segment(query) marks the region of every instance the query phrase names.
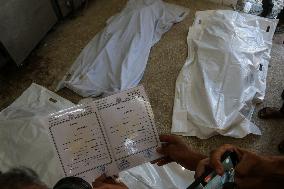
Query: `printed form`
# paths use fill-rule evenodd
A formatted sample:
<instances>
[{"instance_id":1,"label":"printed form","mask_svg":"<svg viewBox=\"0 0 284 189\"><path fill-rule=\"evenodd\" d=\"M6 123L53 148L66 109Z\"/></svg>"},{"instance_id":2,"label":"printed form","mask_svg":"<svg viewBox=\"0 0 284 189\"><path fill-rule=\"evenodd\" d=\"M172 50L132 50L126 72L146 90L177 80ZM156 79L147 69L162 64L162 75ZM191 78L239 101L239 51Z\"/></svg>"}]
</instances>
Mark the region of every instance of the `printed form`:
<instances>
[{"instance_id":1,"label":"printed form","mask_svg":"<svg viewBox=\"0 0 284 189\"><path fill-rule=\"evenodd\" d=\"M91 183L96 178L105 173L110 176L135 166L157 159L161 157L155 150L161 145L155 125L153 113L148 98L142 85L137 87L99 100L91 102L87 104L83 104L51 114L48 119L50 135L53 142L64 172L66 176L77 176L82 178Z\"/></svg>"}]
</instances>

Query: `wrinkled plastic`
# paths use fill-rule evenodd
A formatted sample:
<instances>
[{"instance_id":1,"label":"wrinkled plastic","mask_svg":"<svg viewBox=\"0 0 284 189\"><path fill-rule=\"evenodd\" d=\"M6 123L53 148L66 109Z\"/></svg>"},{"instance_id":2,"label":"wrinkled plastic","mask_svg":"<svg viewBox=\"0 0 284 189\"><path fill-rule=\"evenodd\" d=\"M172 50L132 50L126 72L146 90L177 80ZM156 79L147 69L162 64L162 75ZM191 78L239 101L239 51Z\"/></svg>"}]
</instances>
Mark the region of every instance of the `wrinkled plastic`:
<instances>
[{"instance_id":1,"label":"wrinkled plastic","mask_svg":"<svg viewBox=\"0 0 284 189\"><path fill-rule=\"evenodd\" d=\"M129 189L147 189L151 188L156 189L184 189L188 187L194 180L194 172L185 169L181 166L175 163L172 163L159 167L157 165L153 165L149 163L144 164L120 173L119 177L122 182L126 184Z\"/></svg>"},{"instance_id":2,"label":"wrinkled plastic","mask_svg":"<svg viewBox=\"0 0 284 189\"><path fill-rule=\"evenodd\" d=\"M101 95L105 93L105 97L110 93L114 93L118 91L128 89L137 85L141 79L145 70L151 47L158 42L163 34L170 29L172 25L183 20L188 13L188 9L178 6L166 3L160 0L129 0L125 8L118 14L110 18L107 22L107 26L89 42L80 54L64 78L59 84L57 89L66 87L84 97Z\"/></svg>"},{"instance_id":3,"label":"wrinkled plastic","mask_svg":"<svg viewBox=\"0 0 284 189\"><path fill-rule=\"evenodd\" d=\"M5 171L15 167L24 166L33 169L48 186L52 186L64 175L59 162L49 139L48 131L48 127L41 121L43 116L52 112L58 111L62 109L74 106L74 104L50 91L36 84L32 84L18 99L0 113L0 167L1 171Z\"/></svg>"},{"instance_id":4,"label":"wrinkled plastic","mask_svg":"<svg viewBox=\"0 0 284 189\"><path fill-rule=\"evenodd\" d=\"M176 82L176 86L173 116L172 133L187 136L196 136L200 138L208 138L217 134L239 138L243 137L250 133L260 135L262 131L250 121L254 108L256 102L261 102L265 96L266 78L270 56L273 35L278 21L247 14L226 10L220 10L216 11L207 11L197 12L195 21L192 27L189 28L188 39L188 58L180 73Z\"/></svg>"},{"instance_id":5,"label":"wrinkled plastic","mask_svg":"<svg viewBox=\"0 0 284 189\"><path fill-rule=\"evenodd\" d=\"M262 1L258 0L238 0L236 6L236 10L250 14L256 15L260 15L263 12ZM267 15L267 18L272 18L276 19L279 13L280 13L284 6L284 1L282 0L272 0L273 6L271 13Z\"/></svg>"}]
</instances>

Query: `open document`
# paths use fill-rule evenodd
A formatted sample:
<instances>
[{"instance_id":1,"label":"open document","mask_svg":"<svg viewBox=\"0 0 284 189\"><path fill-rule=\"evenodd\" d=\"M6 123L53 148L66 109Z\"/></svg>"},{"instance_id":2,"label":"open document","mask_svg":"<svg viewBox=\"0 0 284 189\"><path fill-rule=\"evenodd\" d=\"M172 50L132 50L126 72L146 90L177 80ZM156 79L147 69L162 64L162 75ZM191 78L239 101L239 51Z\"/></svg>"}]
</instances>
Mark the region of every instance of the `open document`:
<instances>
[{"instance_id":1,"label":"open document","mask_svg":"<svg viewBox=\"0 0 284 189\"><path fill-rule=\"evenodd\" d=\"M49 128L51 139L54 145L63 169L65 176L75 176L80 177L91 183L97 177L104 173L110 176L122 171L146 162L154 160L160 157L156 152L156 148L160 146L158 134L155 126L153 113L150 104L143 87L141 86L89 103L83 104L54 113L50 114L48 118Z\"/></svg>"}]
</instances>

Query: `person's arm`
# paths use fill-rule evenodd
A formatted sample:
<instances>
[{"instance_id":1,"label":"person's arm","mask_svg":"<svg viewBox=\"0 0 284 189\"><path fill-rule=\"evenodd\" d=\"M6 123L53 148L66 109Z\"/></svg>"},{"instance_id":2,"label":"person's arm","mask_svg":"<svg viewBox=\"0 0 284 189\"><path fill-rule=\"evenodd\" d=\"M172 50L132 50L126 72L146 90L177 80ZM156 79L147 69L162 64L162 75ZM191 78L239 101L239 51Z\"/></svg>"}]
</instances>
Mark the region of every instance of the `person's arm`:
<instances>
[{"instance_id":1,"label":"person's arm","mask_svg":"<svg viewBox=\"0 0 284 189\"><path fill-rule=\"evenodd\" d=\"M252 188L256 188L260 189L265 188L280 188L284 186L284 157L272 156L262 156L244 149L227 144L226 144L211 152L210 157L206 160L201 161L198 166L196 174L201 176L207 166L212 167L219 175L223 175L224 171L223 166L221 162L221 158L224 153L228 151L237 153L238 158L239 162L235 168L235 182L240 189Z\"/></svg>"},{"instance_id":2,"label":"person's arm","mask_svg":"<svg viewBox=\"0 0 284 189\"><path fill-rule=\"evenodd\" d=\"M273 0L262 0L262 6L263 10L261 14L260 15L260 16L265 17L267 16L272 12L274 5L272 1Z\"/></svg>"},{"instance_id":3,"label":"person's arm","mask_svg":"<svg viewBox=\"0 0 284 189\"><path fill-rule=\"evenodd\" d=\"M182 138L172 135L162 135L160 136L160 140L162 143L162 147L157 149L157 152L162 154L164 157L155 161L151 162L153 163L157 163L157 165L161 166L171 162L176 162L185 168L192 171L195 171L199 162L203 159L204 159L208 157L200 153L193 151L188 144L183 141Z\"/></svg>"},{"instance_id":4,"label":"person's arm","mask_svg":"<svg viewBox=\"0 0 284 189\"><path fill-rule=\"evenodd\" d=\"M276 156L264 156L261 165L260 165L258 170L262 172L264 177L264 180L268 182L278 182L278 181L282 182L283 185L281 186L284 186L284 157Z\"/></svg>"}]
</instances>

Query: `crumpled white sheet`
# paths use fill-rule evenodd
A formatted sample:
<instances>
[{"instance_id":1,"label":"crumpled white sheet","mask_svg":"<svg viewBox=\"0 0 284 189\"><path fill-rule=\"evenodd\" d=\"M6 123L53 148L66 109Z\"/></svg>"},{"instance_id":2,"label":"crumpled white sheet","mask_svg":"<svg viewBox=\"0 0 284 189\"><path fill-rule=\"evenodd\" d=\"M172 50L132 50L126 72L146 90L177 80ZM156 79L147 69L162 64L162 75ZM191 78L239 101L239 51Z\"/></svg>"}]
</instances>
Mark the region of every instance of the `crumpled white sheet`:
<instances>
[{"instance_id":1,"label":"crumpled white sheet","mask_svg":"<svg viewBox=\"0 0 284 189\"><path fill-rule=\"evenodd\" d=\"M22 95L7 108L0 112L0 170L5 172L11 168L23 166L33 169L48 186L53 186L64 174L59 161L49 138L48 131L48 127L42 122L42 116L45 116L50 113L74 106L74 104L50 91L36 84L32 84Z\"/></svg>"},{"instance_id":2,"label":"crumpled white sheet","mask_svg":"<svg viewBox=\"0 0 284 189\"><path fill-rule=\"evenodd\" d=\"M129 189L150 189L148 188L157 189L184 189L188 187L194 180L194 172L185 169L181 166L176 163L172 163L159 167L157 165L153 165L149 163L144 164L120 173L119 177L122 182L126 184Z\"/></svg>"},{"instance_id":3,"label":"crumpled white sheet","mask_svg":"<svg viewBox=\"0 0 284 189\"><path fill-rule=\"evenodd\" d=\"M263 100L265 94L266 82L266 78L270 56L273 35L278 21L259 17L252 15L226 10L218 10L216 11L205 11L197 12L195 21L192 27L189 28L188 39L188 58L180 73L176 82L176 88L173 115L172 133L187 136L196 136L199 138L205 139L217 134L239 138L243 137L250 133L258 135L261 135L259 128L249 121L253 112L255 103Z\"/></svg>"},{"instance_id":4,"label":"crumpled white sheet","mask_svg":"<svg viewBox=\"0 0 284 189\"><path fill-rule=\"evenodd\" d=\"M137 85L141 79L145 70L151 47L158 42L163 34L170 29L172 25L183 20L188 13L188 9L171 4L165 3L160 0L129 0L125 8L118 14L112 17L107 21L107 25L100 33L95 36L83 50L70 69L58 86L57 90L66 87L84 97L93 96L98 96L104 93L112 93L133 87Z\"/></svg>"},{"instance_id":5,"label":"crumpled white sheet","mask_svg":"<svg viewBox=\"0 0 284 189\"><path fill-rule=\"evenodd\" d=\"M262 0L238 0L236 6L236 10L250 14L256 15L260 15L263 11L262 5L263 7ZM284 6L284 1L282 0L272 0L273 5L271 13L266 16L268 18L272 18L276 19L283 8Z\"/></svg>"},{"instance_id":6,"label":"crumpled white sheet","mask_svg":"<svg viewBox=\"0 0 284 189\"><path fill-rule=\"evenodd\" d=\"M7 108L0 112L0 170L4 172L14 167L23 166L33 169L38 174L40 178L48 187L52 188L57 181L64 177L64 173L57 155L48 135L48 127L43 123L44 116L54 112L74 106L74 104L50 91L36 84L32 84L20 97ZM193 180L193 172L183 169L180 165L173 163L166 165L162 167L158 167L149 163L147 163L122 172L119 175L121 180L131 189L141 189L148 188L163 189L186 188Z\"/></svg>"}]
</instances>

